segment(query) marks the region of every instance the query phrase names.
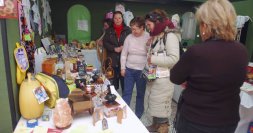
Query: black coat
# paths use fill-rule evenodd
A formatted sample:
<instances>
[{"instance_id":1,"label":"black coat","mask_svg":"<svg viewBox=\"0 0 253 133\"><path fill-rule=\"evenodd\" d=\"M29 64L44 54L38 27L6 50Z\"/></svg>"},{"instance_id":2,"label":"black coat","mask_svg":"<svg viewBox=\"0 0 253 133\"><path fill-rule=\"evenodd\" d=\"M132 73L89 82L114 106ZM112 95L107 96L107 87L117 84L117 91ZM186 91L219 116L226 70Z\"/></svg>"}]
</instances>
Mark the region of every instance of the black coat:
<instances>
[{"instance_id":1,"label":"black coat","mask_svg":"<svg viewBox=\"0 0 253 133\"><path fill-rule=\"evenodd\" d=\"M112 67L119 67L120 65L120 57L121 53L116 53L114 50L114 48L118 47L123 46L125 39L131 32L131 30L128 26L124 26L119 38L119 41L118 39L115 31L113 27L111 27L108 29L106 31L105 35L103 39L103 45L104 47L107 51L107 57L110 57L112 60Z\"/></svg>"}]
</instances>

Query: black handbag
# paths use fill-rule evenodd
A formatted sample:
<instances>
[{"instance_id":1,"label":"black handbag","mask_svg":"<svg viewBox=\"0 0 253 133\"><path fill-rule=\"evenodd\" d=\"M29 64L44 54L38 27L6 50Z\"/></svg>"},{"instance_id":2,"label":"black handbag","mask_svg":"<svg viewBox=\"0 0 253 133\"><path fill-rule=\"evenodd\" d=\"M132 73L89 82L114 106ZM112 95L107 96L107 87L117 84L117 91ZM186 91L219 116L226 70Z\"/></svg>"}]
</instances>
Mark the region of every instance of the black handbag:
<instances>
[{"instance_id":1,"label":"black handbag","mask_svg":"<svg viewBox=\"0 0 253 133\"><path fill-rule=\"evenodd\" d=\"M173 121L173 128L172 133L176 133L178 131L179 125L178 121L180 120L181 112L181 108L184 101L183 97L184 89L180 95L177 106L177 111L175 117Z\"/></svg>"}]
</instances>

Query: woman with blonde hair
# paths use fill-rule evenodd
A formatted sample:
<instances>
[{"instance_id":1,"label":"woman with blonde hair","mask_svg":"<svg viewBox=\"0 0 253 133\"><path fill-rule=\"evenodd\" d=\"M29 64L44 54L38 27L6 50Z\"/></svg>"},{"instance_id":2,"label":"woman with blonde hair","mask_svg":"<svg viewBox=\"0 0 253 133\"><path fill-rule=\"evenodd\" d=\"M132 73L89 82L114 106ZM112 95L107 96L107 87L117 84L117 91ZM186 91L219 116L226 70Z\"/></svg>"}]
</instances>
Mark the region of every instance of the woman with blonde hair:
<instances>
[{"instance_id":1,"label":"woman with blonde hair","mask_svg":"<svg viewBox=\"0 0 253 133\"><path fill-rule=\"evenodd\" d=\"M173 83L180 84L187 82L186 88L182 94L182 99L178 106L180 106L179 114L175 127L178 133L234 133L239 120L240 88L244 81L246 76L246 69L248 62L248 58L247 51L243 45L235 41L236 31L235 23L236 15L234 8L228 0L208 0L197 9L196 16L199 23L200 34L203 42L193 46L188 49L176 65L171 70L171 74L170 78Z\"/></svg>"}]
</instances>

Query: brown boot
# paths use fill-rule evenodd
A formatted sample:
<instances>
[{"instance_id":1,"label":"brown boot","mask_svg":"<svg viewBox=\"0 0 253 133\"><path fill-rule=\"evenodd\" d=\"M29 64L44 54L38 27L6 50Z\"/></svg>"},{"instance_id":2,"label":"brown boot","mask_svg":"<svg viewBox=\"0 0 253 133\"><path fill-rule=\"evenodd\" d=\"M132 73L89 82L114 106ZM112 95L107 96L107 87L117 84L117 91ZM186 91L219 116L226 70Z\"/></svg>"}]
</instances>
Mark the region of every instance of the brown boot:
<instances>
[{"instance_id":1,"label":"brown boot","mask_svg":"<svg viewBox=\"0 0 253 133\"><path fill-rule=\"evenodd\" d=\"M159 125L158 127L158 123L157 125L154 121L153 124L149 126L146 127L149 132L157 132Z\"/></svg>"},{"instance_id":2,"label":"brown boot","mask_svg":"<svg viewBox=\"0 0 253 133\"><path fill-rule=\"evenodd\" d=\"M168 123L163 123L161 124L157 124L159 125L157 131L159 133L168 133L169 131L169 127Z\"/></svg>"}]
</instances>

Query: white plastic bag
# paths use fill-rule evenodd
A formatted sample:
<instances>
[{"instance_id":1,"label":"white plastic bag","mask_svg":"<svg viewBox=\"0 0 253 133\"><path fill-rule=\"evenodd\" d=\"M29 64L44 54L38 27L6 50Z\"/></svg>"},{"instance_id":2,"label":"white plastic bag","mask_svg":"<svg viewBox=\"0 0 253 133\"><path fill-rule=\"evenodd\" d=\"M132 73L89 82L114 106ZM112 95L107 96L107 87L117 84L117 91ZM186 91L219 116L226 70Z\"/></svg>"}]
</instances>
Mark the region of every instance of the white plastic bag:
<instances>
[{"instance_id":1,"label":"white plastic bag","mask_svg":"<svg viewBox=\"0 0 253 133\"><path fill-rule=\"evenodd\" d=\"M47 55L47 54L44 48L42 47L38 48L37 48L34 54L35 62L35 74L42 71L42 64L44 59Z\"/></svg>"}]
</instances>

